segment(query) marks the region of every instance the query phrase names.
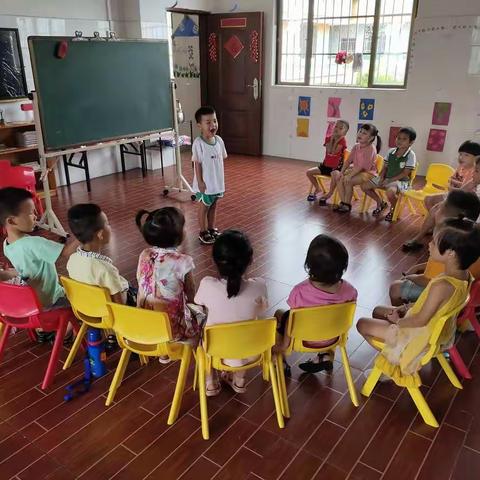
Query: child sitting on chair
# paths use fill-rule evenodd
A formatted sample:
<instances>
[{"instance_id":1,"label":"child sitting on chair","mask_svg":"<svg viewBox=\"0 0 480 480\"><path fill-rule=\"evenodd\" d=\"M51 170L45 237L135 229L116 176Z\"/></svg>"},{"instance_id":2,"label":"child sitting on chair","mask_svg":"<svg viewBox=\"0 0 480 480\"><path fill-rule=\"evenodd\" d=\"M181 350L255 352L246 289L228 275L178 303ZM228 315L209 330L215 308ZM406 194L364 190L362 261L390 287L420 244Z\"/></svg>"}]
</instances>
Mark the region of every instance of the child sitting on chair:
<instances>
[{"instance_id":1,"label":"child sitting on chair","mask_svg":"<svg viewBox=\"0 0 480 480\"><path fill-rule=\"evenodd\" d=\"M137 272L138 287L137 306L139 307L168 313L174 341L194 339L198 337L200 328L195 317L187 306L187 302L193 302L195 290L195 286L192 273L195 266L192 257L182 253L178 250L184 238L185 219L183 213L175 207L166 207L150 212L143 210L139 211L136 216L136 223L145 240L150 245L140 253ZM168 358L160 357L161 363L168 363Z\"/></svg>"},{"instance_id":2,"label":"child sitting on chair","mask_svg":"<svg viewBox=\"0 0 480 480\"><path fill-rule=\"evenodd\" d=\"M74 280L84 283L105 288L110 292L111 300L116 303L127 304L127 299L129 288L128 281L122 277L110 258L102 254L103 249L109 244L111 236L111 229L107 216L97 204L77 204L68 210L68 221L70 229L81 245L71 256L67 263L67 270L70 277ZM131 298L130 305L136 305Z\"/></svg>"},{"instance_id":3,"label":"child sitting on chair","mask_svg":"<svg viewBox=\"0 0 480 480\"><path fill-rule=\"evenodd\" d=\"M472 141L465 141L459 148L459 155L458 157L459 165L457 169L450 179L449 184L449 192L460 191L478 193L477 189L480 183L480 144ZM425 198L425 206L427 210L427 214L419 232L414 238L404 243L402 249L406 252L418 250L423 247L422 241L429 232L433 229L435 216L442 207L446 199L448 194L440 194L436 195L430 195Z\"/></svg>"},{"instance_id":4,"label":"child sitting on chair","mask_svg":"<svg viewBox=\"0 0 480 480\"><path fill-rule=\"evenodd\" d=\"M338 120L331 135L326 137L324 145L327 148L323 162L317 167L310 168L306 173L307 177L315 190L307 196L307 201L315 201L319 192L319 186L315 177L320 174L327 176L331 176L332 171L341 169L343 165L343 159L347 145L345 137L349 129L349 123L344 120ZM332 196L335 189L335 184L331 180L328 194L322 197L325 201Z\"/></svg>"},{"instance_id":5,"label":"child sitting on chair","mask_svg":"<svg viewBox=\"0 0 480 480\"><path fill-rule=\"evenodd\" d=\"M195 303L207 307L207 326L211 325L257 319L263 315L268 306L266 281L260 278L245 278L244 275L253 258L253 251L248 237L240 231L227 230L216 239L213 248L213 258L219 273L219 278L207 276L202 279L195 297ZM246 391L245 380L246 370L242 370L232 373L224 372L221 379L237 393L242 393ZM207 377L206 396L217 396L221 390L221 386L216 372L212 371L211 375ZM226 365L238 367L251 363L255 358L245 359L223 359Z\"/></svg>"},{"instance_id":6,"label":"child sitting on chair","mask_svg":"<svg viewBox=\"0 0 480 480\"><path fill-rule=\"evenodd\" d=\"M330 236L321 234L314 238L310 244L305 262L305 268L309 278L298 284L291 291L287 301L289 307L293 309L336 304L357 301L357 290L348 282L342 278L348 266L348 251L340 241ZM324 370L331 371L333 367L334 351L329 353L319 354L314 358L298 365L301 369L310 373L315 373ZM278 330L281 339L277 344L274 350L283 351L288 347L291 339L285 333L285 328L291 311L278 310L275 315L279 323ZM305 346L313 348L324 348L336 342L337 338L316 342L304 342Z\"/></svg>"},{"instance_id":7,"label":"child sitting on chair","mask_svg":"<svg viewBox=\"0 0 480 480\"><path fill-rule=\"evenodd\" d=\"M376 169L376 157L381 148L381 139L378 133L378 129L372 124L363 124L357 134L357 142L352 149L350 154L341 171L336 171L332 172L332 181L334 181L340 198L340 204L333 209L340 213L347 213L351 211L351 202L354 186L364 183L378 173ZM325 204L325 199L320 199L319 204ZM372 144L376 141L376 147Z\"/></svg>"},{"instance_id":8,"label":"child sitting on chair","mask_svg":"<svg viewBox=\"0 0 480 480\"><path fill-rule=\"evenodd\" d=\"M373 312L373 318L363 318L358 321L357 329L370 344L374 338L386 343L382 353L391 364L399 365L403 374L412 374L419 370L421 357L426 351L431 333L429 324L432 319L453 311L464 303L467 298L472 278L467 269L480 257L480 229L473 221L465 219L448 219L436 230L429 247L432 260L442 263L444 267L444 273L432 279L414 304L410 307L406 305L399 307L376 307ZM446 348L452 340L455 330L453 322L442 334L439 343Z\"/></svg>"},{"instance_id":9,"label":"child sitting on chair","mask_svg":"<svg viewBox=\"0 0 480 480\"><path fill-rule=\"evenodd\" d=\"M383 168L379 175L372 178L362 184L361 189L371 198L377 203L377 207L373 210L372 215L377 217L388 205L386 201L385 203L375 189L385 190L386 195L390 203L390 211L386 215L384 220L390 222L392 221L399 194L410 188L412 173L416 167L416 157L411 147L416 138L416 133L414 129L410 127L403 127L398 131L395 142L397 146L390 150L385 158Z\"/></svg>"}]
</instances>

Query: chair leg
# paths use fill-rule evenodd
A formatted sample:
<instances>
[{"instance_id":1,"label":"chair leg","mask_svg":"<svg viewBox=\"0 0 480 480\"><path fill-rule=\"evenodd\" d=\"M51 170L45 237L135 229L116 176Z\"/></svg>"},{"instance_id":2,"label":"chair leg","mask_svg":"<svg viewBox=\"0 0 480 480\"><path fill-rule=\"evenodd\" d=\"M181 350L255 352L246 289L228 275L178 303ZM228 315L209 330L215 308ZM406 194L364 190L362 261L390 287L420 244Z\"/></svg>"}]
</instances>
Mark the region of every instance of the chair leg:
<instances>
[{"instance_id":1,"label":"chair leg","mask_svg":"<svg viewBox=\"0 0 480 480\"><path fill-rule=\"evenodd\" d=\"M180 365L179 371L174 394L167 423L168 425L172 425L178 417L182 401L184 391L185 387L186 379L191 359L191 347L188 345L184 345Z\"/></svg>"},{"instance_id":2,"label":"chair leg","mask_svg":"<svg viewBox=\"0 0 480 480\"><path fill-rule=\"evenodd\" d=\"M325 186L321 177L317 177L317 182L320 189L321 189L323 194L326 194L327 191Z\"/></svg>"},{"instance_id":3,"label":"chair leg","mask_svg":"<svg viewBox=\"0 0 480 480\"><path fill-rule=\"evenodd\" d=\"M283 358L282 354L276 354L275 357L277 378L278 388L279 388L282 410L283 416L290 419L290 411L288 401L288 396L286 386L285 375L283 365Z\"/></svg>"},{"instance_id":4,"label":"chair leg","mask_svg":"<svg viewBox=\"0 0 480 480\"><path fill-rule=\"evenodd\" d=\"M475 310L468 320L474 329L478 337L480 338L480 324L476 316L476 313Z\"/></svg>"},{"instance_id":5,"label":"chair leg","mask_svg":"<svg viewBox=\"0 0 480 480\"><path fill-rule=\"evenodd\" d=\"M472 376L468 368L455 345L448 350L451 361L462 378L467 379L472 379Z\"/></svg>"},{"instance_id":6,"label":"chair leg","mask_svg":"<svg viewBox=\"0 0 480 480\"><path fill-rule=\"evenodd\" d=\"M58 359L62 348L66 330L68 322L68 318L65 317L60 319L58 328L55 333L55 339L54 343L45 375L41 388L44 390L48 388L53 381L54 376L56 372L58 364Z\"/></svg>"},{"instance_id":7,"label":"chair leg","mask_svg":"<svg viewBox=\"0 0 480 480\"><path fill-rule=\"evenodd\" d=\"M71 366L80 346L85 335L88 327L87 323L82 323L68 356L63 366L63 370L65 370Z\"/></svg>"},{"instance_id":8,"label":"chair leg","mask_svg":"<svg viewBox=\"0 0 480 480\"><path fill-rule=\"evenodd\" d=\"M404 198L402 194L400 194L398 199L393 213L392 222L395 222L399 220L400 214L404 207Z\"/></svg>"},{"instance_id":9,"label":"chair leg","mask_svg":"<svg viewBox=\"0 0 480 480\"><path fill-rule=\"evenodd\" d=\"M333 195L333 205L338 205L339 203L339 199L340 201L339 195L337 189L335 189L335 191Z\"/></svg>"},{"instance_id":10,"label":"chair leg","mask_svg":"<svg viewBox=\"0 0 480 480\"><path fill-rule=\"evenodd\" d=\"M282 404L280 396L279 387L277 382L277 378L274 365L271 359L269 362L270 381L272 386L272 392L273 394L276 413L278 425L282 430L285 426L284 419L282 411Z\"/></svg>"},{"instance_id":11,"label":"chair leg","mask_svg":"<svg viewBox=\"0 0 480 480\"><path fill-rule=\"evenodd\" d=\"M35 343L36 341L37 343L37 337L34 329L28 329L27 332L27 334L30 340Z\"/></svg>"},{"instance_id":12,"label":"chair leg","mask_svg":"<svg viewBox=\"0 0 480 480\"><path fill-rule=\"evenodd\" d=\"M209 438L208 410L207 406L206 387L206 368L205 355L200 346L197 350L198 374L198 383L199 395L201 418L201 423L202 435L203 439L208 440Z\"/></svg>"},{"instance_id":13,"label":"chair leg","mask_svg":"<svg viewBox=\"0 0 480 480\"><path fill-rule=\"evenodd\" d=\"M367 397L369 397L375 386L380 378L380 377L382 373L380 369L377 367L375 365L370 374L363 386L361 392L361 394Z\"/></svg>"},{"instance_id":14,"label":"chair leg","mask_svg":"<svg viewBox=\"0 0 480 480\"><path fill-rule=\"evenodd\" d=\"M455 387L459 389L463 389L463 387L448 361L442 353L439 353L436 357L445 373L451 382ZM464 376L465 370L469 375L469 371L455 346L454 346L449 349L452 361L459 372L464 378L469 378Z\"/></svg>"},{"instance_id":15,"label":"chair leg","mask_svg":"<svg viewBox=\"0 0 480 480\"><path fill-rule=\"evenodd\" d=\"M355 386L353 380L350 367L347 353L345 347L340 347L345 375L350 395L352 403L356 406L359 407L359 402Z\"/></svg>"},{"instance_id":16,"label":"chair leg","mask_svg":"<svg viewBox=\"0 0 480 480\"><path fill-rule=\"evenodd\" d=\"M194 378L193 381L192 390L195 391L197 387L198 381L198 364L195 358L194 374Z\"/></svg>"},{"instance_id":17,"label":"chair leg","mask_svg":"<svg viewBox=\"0 0 480 480\"><path fill-rule=\"evenodd\" d=\"M409 198L407 198L407 204L409 209L411 213L411 214L416 215L417 213L417 212L413 204L411 199Z\"/></svg>"},{"instance_id":18,"label":"chair leg","mask_svg":"<svg viewBox=\"0 0 480 480\"><path fill-rule=\"evenodd\" d=\"M438 428L439 425L423 395L418 387L408 387L407 389L410 395L423 419L426 424L433 427Z\"/></svg>"},{"instance_id":19,"label":"chair leg","mask_svg":"<svg viewBox=\"0 0 480 480\"><path fill-rule=\"evenodd\" d=\"M0 360L3 355L10 333L10 332L12 328L10 325L6 325L2 324L4 326L0 340Z\"/></svg>"},{"instance_id":20,"label":"chair leg","mask_svg":"<svg viewBox=\"0 0 480 480\"><path fill-rule=\"evenodd\" d=\"M118 389L122 382L125 372L131 353L131 351L127 349L123 349L120 359L118 364L111 384L109 390L108 396L105 405L108 406L112 403L116 393Z\"/></svg>"},{"instance_id":21,"label":"chair leg","mask_svg":"<svg viewBox=\"0 0 480 480\"><path fill-rule=\"evenodd\" d=\"M148 356L144 355L140 355L139 358L141 366L142 365L147 365L149 363L149 359Z\"/></svg>"}]
</instances>

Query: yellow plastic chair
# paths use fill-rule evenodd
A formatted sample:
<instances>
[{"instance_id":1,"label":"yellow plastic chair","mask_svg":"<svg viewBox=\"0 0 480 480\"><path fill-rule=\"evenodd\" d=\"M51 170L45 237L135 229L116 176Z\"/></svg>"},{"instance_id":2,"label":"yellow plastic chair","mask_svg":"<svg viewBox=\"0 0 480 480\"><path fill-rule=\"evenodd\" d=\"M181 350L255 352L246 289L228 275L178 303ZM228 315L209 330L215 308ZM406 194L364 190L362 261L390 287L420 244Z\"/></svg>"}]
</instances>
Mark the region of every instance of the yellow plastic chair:
<instances>
[{"instance_id":1,"label":"yellow plastic chair","mask_svg":"<svg viewBox=\"0 0 480 480\"><path fill-rule=\"evenodd\" d=\"M198 376L199 396L201 413L202 435L205 440L209 440L209 432L206 387L206 376L210 373L212 368L221 371L234 372L261 366L263 370L263 377L271 382L274 401L278 424L280 428L284 428L284 419L282 414L281 399L271 352L271 348L275 345L277 321L270 317L269 319L253 320L209 326L205 328L202 344L197 348L196 365ZM258 356L258 359L246 365L239 367L232 367L224 364L222 359L242 359Z\"/></svg>"},{"instance_id":2,"label":"yellow plastic chair","mask_svg":"<svg viewBox=\"0 0 480 480\"><path fill-rule=\"evenodd\" d=\"M111 404L122 381L131 353L136 353L141 357L155 357L167 355L173 360L180 360L180 367L170 412L167 422L169 426L174 423L178 417L193 349L189 343L173 343L170 321L167 313L128 306L111 302L107 302L107 307L110 312L114 330L116 334L119 345L123 350L111 384L106 402L107 407Z\"/></svg>"},{"instance_id":3,"label":"yellow plastic chair","mask_svg":"<svg viewBox=\"0 0 480 480\"><path fill-rule=\"evenodd\" d=\"M412 203L414 201L418 203L424 216L427 212L424 203L424 201L427 196L440 194L448 192L449 180L455 171L451 166L445 164L433 163L429 165L426 175L426 184L422 189L416 190L410 189L400 195L398 202L398 213L402 210L406 202L407 202L412 213L416 213Z\"/></svg>"},{"instance_id":4,"label":"yellow plastic chair","mask_svg":"<svg viewBox=\"0 0 480 480\"><path fill-rule=\"evenodd\" d=\"M81 323L81 327L78 333L63 367L64 370L70 367L77 353L88 328L89 327L100 329L112 329L112 323L110 314L107 308L107 302L111 301L110 294L108 290L104 288L79 282L67 277L61 276L60 279L75 316Z\"/></svg>"},{"instance_id":5,"label":"yellow plastic chair","mask_svg":"<svg viewBox=\"0 0 480 480\"><path fill-rule=\"evenodd\" d=\"M297 309L290 310L290 315L287 322L285 332L291 339L289 346L283 355L287 356L294 352L325 353L339 348L341 352L344 371L352 403L356 406L360 405L353 380L346 349L348 333L352 325L356 306L355 301L347 303ZM283 415L289 419L290 416L283 363L283 356L280 352L275 359L280 390ZM303 342L322 341L339 337L337 341L328 347L318 348L305 347Z\"/></svg>"},{"instance_id":6,"label":"yellow plastic chair","mask_svg":"<svg viewBox=\"0 0 480 480\"><path fill-rule=\"evenodd\" d=\"M403 208L403 205L401 205L402 193L400 193L398 199L393 215L392 221L394 222L398 220L400 213L401 208ZM363 198L362 202L361 213L366 213L369 208L370 204L372 200L366 193L363 193ZM376 193L381 197L383 201L387 201L386 192L382 189L375 189ZM415 167L412 172L410 178L410 188L412 184L417 174L417 167ZM409 202L409 207L412 213L416 213L412 206Z\"/></svg>"},{"instance_id":7,"label":"yellow plastic chair","mask_svg":"<svg viewBox=\"0 0 480 480\"><path fill-rule=\"evenodd\" d=\"M415 404L425 423L430 426L437 428L439 425L420 389L422 383L419 372L412 374L403 374L399 366L392 364L382 355L382 351L385 346L383 342L377 339L372 339L371 344L380 351L379 355L375 358L374 366L361 391L362 395L369 397L382 374L391 378L398 386L406 388ZM458 378L454 372L450 364L443 354L442 343L447 339L451 338L455 333L457 315L468 304L468 298L460 306L442 316L432 319L429 324L432 328L428 349L421 359L420 363L422 367L430 362L433 358L437 359L441 367L452 384L459 389L463 388Z\"/></svg>"}]
</instances>

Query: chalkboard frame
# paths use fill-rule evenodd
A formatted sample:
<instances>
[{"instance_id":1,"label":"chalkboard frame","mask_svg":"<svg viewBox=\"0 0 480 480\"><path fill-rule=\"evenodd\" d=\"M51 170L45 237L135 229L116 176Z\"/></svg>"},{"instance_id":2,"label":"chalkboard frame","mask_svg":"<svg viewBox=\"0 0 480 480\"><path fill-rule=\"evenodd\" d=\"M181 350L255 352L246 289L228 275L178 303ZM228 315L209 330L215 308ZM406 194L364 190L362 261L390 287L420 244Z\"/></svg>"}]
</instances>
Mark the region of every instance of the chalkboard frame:
<instances>
[{"instance_id":1,"label":"chalkboard frame","mask_svg":"<svg viewBox=\"0 0 480 480\"><path fill-rule=\"evenodd\" d=\"M35 35L28 37L28 43L37 96L39 124L37 129L40 129L43 142L43 151L50 154L65 151L83 151L86 147L103 148L104 144L109 144L113 142L124 143L126 139L131 139L133 142L135 138L148 136L158 134L164 131L169 131L174 129L174 113L172 95L172 86L173 78L172 74L169 43L167 39L109 39L89 37L53 36L41 36ZM95 140L84 140L78 144L73 142L60 145L52 145L48 142L45 131L43 127L45 119L44 104L44 100L42 100L42 89L37 87L37 63L38 61L34 45L37 40L42 42L54 40L58 42L62 41L86 44L111 43L119 44L124 43L139 43L162 44L167 46L169 58L169 90L170 100L168 104L171 126L152 129L141 129L117 135L108 135L96 138Z\"/></svg>"},{"instance_id":2,"label":"chalkboard frame","mask_svg":"<svg viewBox=\"0 0 480 480\"><path fill-rule=\"evenodd\" d=\"M17 28L11 28L1 27L0 32L6 31L9 32L13 32L15 37L21 70L22 82L23 89L26 94L19 96L7 96L9 97L0 96L0 102L5 102L18 100L22 99L26 99L28 95L28 89L26 80L25 69L22 52L20 40L19 31Z\"/></svg>"}]
</instances>

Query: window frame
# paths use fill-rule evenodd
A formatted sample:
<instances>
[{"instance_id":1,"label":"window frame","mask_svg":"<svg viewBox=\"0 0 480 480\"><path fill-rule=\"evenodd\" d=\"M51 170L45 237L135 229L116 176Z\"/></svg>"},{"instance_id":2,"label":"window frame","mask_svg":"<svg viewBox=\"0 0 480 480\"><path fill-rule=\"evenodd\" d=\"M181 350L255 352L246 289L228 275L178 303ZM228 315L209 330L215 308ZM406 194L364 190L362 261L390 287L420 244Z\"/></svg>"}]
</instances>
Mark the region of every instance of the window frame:
<instances>
[{"instance_id":1,"label":"window frame","mask_svg":"<svg viewBox=\"0 0 480 480\"><path fill-rule=\"evenodd\" d=\"M418 0L414 0L412 11L412 18L407 51L407 59L403 84L390 85L386 84L373 83L375 65L376 61L380 15L381 0L375 0L375 10L372 37L368 82L368 86L344 85L311 85L309 81L311 69L312 57L313 31L313 24L314 0L308 0L308 16L306 49L305 56L305 73L303 82L289 82L281 81L281 59L282 31L281 27L283 6L284 0L276 0L276 21L277 27L276 31L275 80L275 85L282 86L304 86L312 88L361 89L369 88L384 89L406 89L407 85L411 53L411 49L414 26L414 22L417 16L418 8Z\"/></svg>"}]
</instances>

